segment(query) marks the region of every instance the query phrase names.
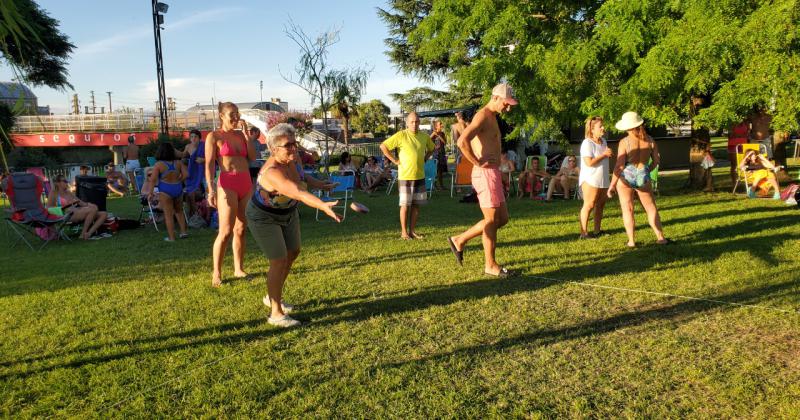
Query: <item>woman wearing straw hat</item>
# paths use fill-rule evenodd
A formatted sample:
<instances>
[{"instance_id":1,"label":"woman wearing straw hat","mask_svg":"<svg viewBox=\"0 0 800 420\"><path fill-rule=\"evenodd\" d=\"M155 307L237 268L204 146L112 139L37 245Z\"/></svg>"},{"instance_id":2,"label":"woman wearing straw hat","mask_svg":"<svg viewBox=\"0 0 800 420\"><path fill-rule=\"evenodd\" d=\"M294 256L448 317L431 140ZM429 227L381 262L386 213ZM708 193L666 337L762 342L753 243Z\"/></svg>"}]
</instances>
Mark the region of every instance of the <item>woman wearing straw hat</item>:
<instances>
[{"instance_id":1,"label":"woman wearing straw hat","mask_svg":"<svg viewBox=\"0 0 800 420\"><path fill-rule=\"evenodd\" d=\"M656 143L646 132L643 119L635 112L630 111L625 113L615 125L616 129L627 132L627 136L620 141L618 148L618 153L612 178L607 194L610 199L618 188L623 221L628 239L627 246L631 248L636 247L634 235L635 224L634 213L634 199L637 195L647 214L649 223L657 238L657 244L663 245L673 242L664 236L659 215L652 192L650 179L651 161L653 166L659 166L660 158Z\"/></svg>"}]
</instances>

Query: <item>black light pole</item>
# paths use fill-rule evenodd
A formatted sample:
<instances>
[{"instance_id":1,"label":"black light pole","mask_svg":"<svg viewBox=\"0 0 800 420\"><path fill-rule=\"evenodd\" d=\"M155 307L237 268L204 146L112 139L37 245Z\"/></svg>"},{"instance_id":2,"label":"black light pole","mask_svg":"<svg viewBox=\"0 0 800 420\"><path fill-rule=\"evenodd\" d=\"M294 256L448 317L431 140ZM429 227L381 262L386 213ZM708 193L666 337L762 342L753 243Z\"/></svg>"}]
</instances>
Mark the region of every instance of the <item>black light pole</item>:
<instances>
[{"instance_id":1,"label":"black light pole","mask_svg":"<svg viewBox=\"0 0 800 420\"><path fill-rule=\"evenodd\" d=\"M164 23L164 17L162 13L166 13L169 6L156 0L152 0L153 22L154 29L155 47L158 85L159 97L160 131L164 135L168 134L168 123L164 76L162 54L162 47L160 33L161 28L160 25Z\"/></svg>"}]
</instances>

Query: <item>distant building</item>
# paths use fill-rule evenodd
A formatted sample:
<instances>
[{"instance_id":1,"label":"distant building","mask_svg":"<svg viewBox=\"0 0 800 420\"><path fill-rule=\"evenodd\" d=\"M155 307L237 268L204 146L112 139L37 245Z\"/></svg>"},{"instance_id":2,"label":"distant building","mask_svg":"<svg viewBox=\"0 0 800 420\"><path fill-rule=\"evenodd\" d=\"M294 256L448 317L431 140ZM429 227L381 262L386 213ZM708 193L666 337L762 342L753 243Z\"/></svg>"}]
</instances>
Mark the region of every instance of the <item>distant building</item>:
<instances>
[{"instance_id":1,"label":"distant building","mask_svg":"<svg viewBox=\"0 0 800 420\"><path fill-rule=\"evenodd\" d=\"M265 101L263 102L253 102L235 103L241 109L259 109L267 111L286 112L288 108L288 102L282 102L278 103ZM207 104L209 105L196 105L187 109L186 112L217 111L217 105ZM277 102L281 99L276 98Z\"/></svg>"},{"instance_id":2,"label":"distant building","mask_svg":"<svg viewBox=\"0 0 800 420\"><path fill-rule=\"evenodd\" d=\"M38 100L35 94L26 86L17 82L0 82L0 103L5 104L13 109L21 99L24 110L23 114L28 115L49 115L50 111L49 106L43 107L38 107Z\"/></svg>"}]
</instances>

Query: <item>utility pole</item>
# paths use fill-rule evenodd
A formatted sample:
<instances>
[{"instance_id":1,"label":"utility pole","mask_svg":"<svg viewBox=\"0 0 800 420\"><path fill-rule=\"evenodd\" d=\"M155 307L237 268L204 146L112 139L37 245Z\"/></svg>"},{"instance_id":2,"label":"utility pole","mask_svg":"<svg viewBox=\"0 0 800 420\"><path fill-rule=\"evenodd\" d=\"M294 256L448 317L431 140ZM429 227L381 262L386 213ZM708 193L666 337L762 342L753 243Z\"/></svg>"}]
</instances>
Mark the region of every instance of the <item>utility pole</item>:
<instances>
[{"instance_id":1,"label":"utility pole","mask_svg":"<svg viewBox=\"0 0 800 420\"><path fill-rule=\"evenodd\" d=\"M160 26L164 21L164 15L161 13L166 13L169 7L166 3L159 2L156 0L152 0L153 27L154 31L157 74L159 96L159 103L160 127L161 134L168 135L168 124L167 109L164 77L161 39L160 32L161 28Z\"/></svg>"},{"instance_id":2,"label":"utility pole","mask_svg":"<svg viewBox=\"0 0 800 420\"><path fill-rule=\"evenodd\" d=\"M94 90L90 91L91 96L92 110L92 114L95 114L96 112L96 105L95 101Z\"/></svg>"},{"instance_id":3,"label":"utility pole","mask_svg":"<svg viewBox=\"0 0 800 420\"><path fill-rule=\"evenodd\" d=\"M113 113L112 112L112 105L111 96L112 92L110 91L105 92L108 94L109 114Z\"/></svg>"},{"instance_id":4,"label":"utility pole","mask_svg":"<svg viewBox=\"0 0 800 420\"><path fill-rule=\"evenodd\" d=\"M76 115L80 114L78 96L77 94L73 94L72 103L72 110L74 115Z\"/></svg>"},{"instance_id":5,"label":"utility pole","mask_svg":"<svg viewBox=\"0 0 800 420\"><path fill-rule=\"evenodd\" d=\"M263 105L263 81L264 80L260 81L260 101L262 104L260 105Z\"/></svg>"}]
</instances>

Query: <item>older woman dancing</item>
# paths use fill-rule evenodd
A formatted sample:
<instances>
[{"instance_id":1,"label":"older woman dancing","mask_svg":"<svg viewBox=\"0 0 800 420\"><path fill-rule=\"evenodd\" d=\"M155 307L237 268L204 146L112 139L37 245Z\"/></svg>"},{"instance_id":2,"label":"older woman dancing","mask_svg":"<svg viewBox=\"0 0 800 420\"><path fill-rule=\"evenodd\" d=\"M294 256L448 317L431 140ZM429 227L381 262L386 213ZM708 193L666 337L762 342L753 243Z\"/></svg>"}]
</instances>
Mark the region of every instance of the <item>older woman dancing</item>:
<instances>
[{"instance_id":1,"label":"older woman dancing","mask_svg":"<svg viewBox=\"0 0 800 420\"><path fill-rule=\"evenodd\" d=\"M337 202L324 202L314 195L308 192L306 188L330 190L337 184L321 181L305 175L298 157L295 130L290 124L283 123L275 126L267 134L267 142L271 155L259 172L254 193L245 211L249 228L259 246L269 260L269 270L267 274L267 295L263 300L264 304L272 309L268 322L279 327L295 327L301 323L287 315L294 308L282 301L283 286L293 263L299 255L301 242L299 218L297 207L298 202L302 202L309 206L320 210L339 223L340 217L331 209Z\"/></svg>"},{"instance_id":2,"label":"older woman dancing","mask_svg":"<svg viewBox=\"0 0 800 420\"><path fill-rule=\"evenodd\" d=\"M652 192L649 163L651 159L654 166L659 166L660 158L656 143L646 132L643 119L635 112L626 112L615 126L619 131L627 131L628 135L619 142L616 162L609 188L607 194L609 199L618 188L623 221L628 238L627 247L632 248L636 247L634 234L635 226L634 212L635 197L638 197L647 215L649 223L657 238L657 244L662 245L673 243L664 236L660 218Z\"/></svg>"},{"instance_id":3,"label":"older woman dancing","mask_svg":"<svg viewBox=\"0 0 800 420\"><path fill-rule=\"evenodd\" d=\"M229 101L218 105L221 128L208 134L205 143L205 177L209 188L208 195L209 205L218 209L219 231L213 246L213 264L212 287L220 287L222 283L221 278L222 264L229 239L233 238L234 277L240 278L248 276L243 267L244 263L245 245L244 233L246 229L244 209L252 194L252 183L249 172L249 161L256 160L256 153L253 145L247 141L243 132L235 130L241 125L238 107ZM217 163L220 168L217 188L214 188L214 177Z\"/></svg>"}]
</instances>

